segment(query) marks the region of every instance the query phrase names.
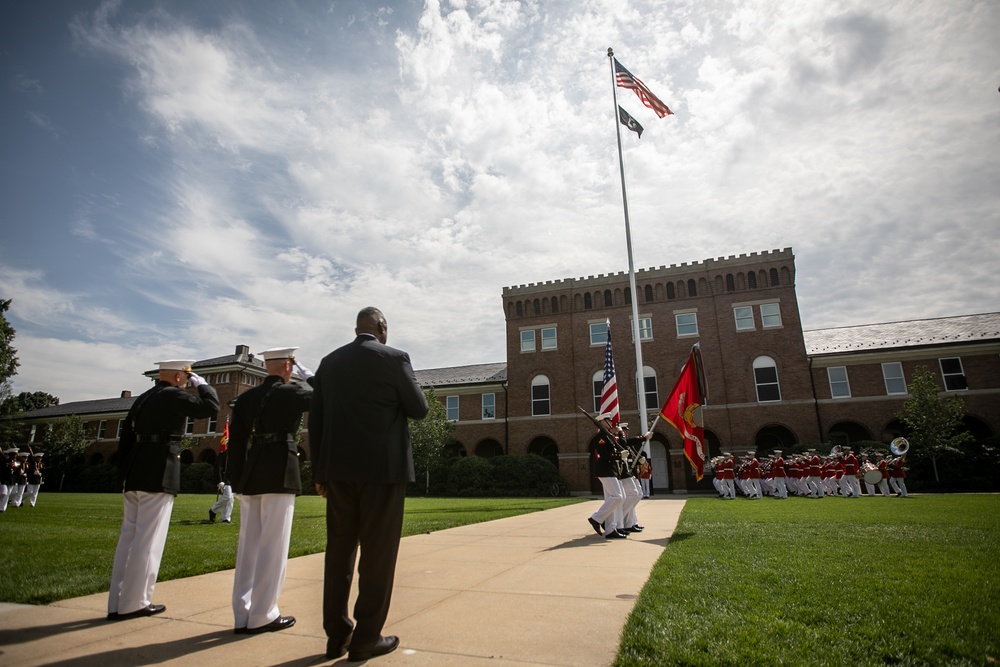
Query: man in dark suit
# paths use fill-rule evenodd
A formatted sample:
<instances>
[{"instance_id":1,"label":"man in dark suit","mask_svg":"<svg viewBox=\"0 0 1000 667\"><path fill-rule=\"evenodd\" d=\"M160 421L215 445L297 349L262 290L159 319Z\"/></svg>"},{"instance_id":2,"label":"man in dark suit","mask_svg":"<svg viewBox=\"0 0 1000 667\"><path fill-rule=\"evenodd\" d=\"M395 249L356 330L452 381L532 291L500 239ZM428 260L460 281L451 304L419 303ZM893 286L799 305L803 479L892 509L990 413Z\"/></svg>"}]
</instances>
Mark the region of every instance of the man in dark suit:
<instances>
[{"instance_id":1,"label":"man in dark suit","mask_svg":"<svg viewBox=\"0 0 1000 667\"><path fill-rule=\"evenodd\" d=\"M303 412L309 408L312 389L307 383L290 382L295 368L304 379L312 374L295 364L294 348L272 348L261 353L268 375L262 383L240 395L233 408L229 449L229 477L241 499L240 529L232 599L236 634L253 634L283 630L295 625L294 616L281 616L277 602L284 583L296 495L302 494L296 436Z\"/></svg>"},{"instance_id":2,"label":"man in dark suit","mask_svg":"<svg viewBox=\"0 0 1000 667\"><path fill-rule=\"evenodd\" d=\"M417 382L407 353L387 346L387 323L381 311L369 306L358 313L355 340L324 357L314 379L314 392L309 412L309 430L317 492L327 499L327 545L324 579L324 628L328 638L326 657L339 658L350 648L349 660L358 661L389 653L400 644L397 636L381 636L390 604L402 525L406 482L414 482L414 470L407 418L422 419L428 411L427 399ZM355 626L348 612L348 602L359 544L361 551L359 594L354 609Z\"/></svg>"},{"instance_id":3,"label":"man in dark suit","mask_svg":"<svg viewBox=\"0 0 1000 667\"><path fill-rule=\"evenodd\" d=\"M108 620L154 615L165 611L165 606L152 604L151 599L168 530L173 501L179 490L181 441L185 433L187 418L206 418L215 415L220 407L217 393L204 379L191 371L191 361L158 362L159 372L157 384L135 400L122 427L118 448L118 468L124 492L124 515L114 559L108 605ZM197 394L190 393L184 388L188 385L197 388Z\"/></svg>"}]
</instances>

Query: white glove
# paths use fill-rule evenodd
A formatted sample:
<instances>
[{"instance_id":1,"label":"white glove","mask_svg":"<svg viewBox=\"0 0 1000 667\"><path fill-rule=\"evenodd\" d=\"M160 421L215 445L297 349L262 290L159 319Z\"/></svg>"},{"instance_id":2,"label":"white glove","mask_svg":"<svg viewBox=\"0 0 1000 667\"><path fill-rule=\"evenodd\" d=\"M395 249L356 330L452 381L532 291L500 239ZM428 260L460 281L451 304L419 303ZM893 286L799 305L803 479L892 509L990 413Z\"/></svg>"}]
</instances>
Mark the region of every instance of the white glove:
<instances>
[{"instance_id":1,"label":"white glove","mask_svg":"<svg viewBox=\"0 0 1000 667\"><path fill-rule=\"evenodd\" d=\"M298 373L300 377L307 380L315 375L313 372L296 361L294 366Z\"/></svg>"},{"instance_id":2,"label":"white glove","mask_svg":"<svg viewBox=\"0 0 1000 667\"><path fill-rule=\"evenodd\" d=\"M195 373L191 372L189 375L189 385L193 387L197 387L209 384L203 378Z\"/></svg>"}]
</instances>

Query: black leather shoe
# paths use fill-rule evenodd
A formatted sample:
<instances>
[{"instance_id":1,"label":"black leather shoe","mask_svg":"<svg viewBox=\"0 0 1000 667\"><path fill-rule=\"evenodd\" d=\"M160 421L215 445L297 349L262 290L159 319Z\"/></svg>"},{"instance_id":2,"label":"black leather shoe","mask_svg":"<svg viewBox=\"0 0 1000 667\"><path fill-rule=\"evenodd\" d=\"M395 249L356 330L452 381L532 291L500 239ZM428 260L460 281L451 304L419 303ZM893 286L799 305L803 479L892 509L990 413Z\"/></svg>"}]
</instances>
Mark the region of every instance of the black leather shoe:
<instances>
[{"instance_id":1,"label":"black leather shoe","mask_svg":"<svg viewBox=\"0 0 1000 667\"><path fill-rule=\"evenodd\" d=\"M116 612L109 612L107 615L106 620L111 621L119 620L119 614Z\"/></svg>"},{"instance_id":2,"label":"black leather shoe","mask_svg":"<svg viewBox=\"0 0 1000 667\"><path fill-rule=\"evenodd\" d=\"M215 522L216 514L215 512L210 509L209 510L208 512L209 516L210 522Z\"/></svg>"},{"instance_id":3,"label":"black leather shoe","mask_svg":"<svg viewBox=\"0 0 1000 667\"><path fill-rule=\"evenodd\" d=\"M383 636L378 639L374 645L366 649L352 647L349 653L348 659L353 662L363 661L375 657L387 654L395 650L399 644L399 638L396 636Z\"/></svg>"},{"instance_id":4,"label":"black leather shoe","mask_svg":"<svg viewBox=\"0 0 1000 667\"><path fill-rule=\"evenodd\" d=\"M350 645L352 638L352 634L349 634L346 639L341 640L333 638L328 638L327 643L327 647L325 657L328 659L336 659L341 657L346 654Z\"/></svg>"},{"instance_id":5,"label":"black leather shoe","mask_svg":"<svg viewBox=\"0 0 1000 667\"><path fill-rule=\"evenodd\" d=\"M122 620L134 618L151 616L159 614L165 611L165 606L163 605L150 604L146 607L133 612L121 614L123 613L115 614L113 618L111 613L108 616L108 620Z\"/></svg>"},{"instance_id":6,"label":"black leather shoe","mask_svg":"<svg viewBox=\"0 0 1000 667\"><path fill-rule=\"evenodd\" d=\"M627 536L617 531L611 531L605 534L605 539L623 539Z\"/></svg>"},{"instance_id":7,"label":"black leather shoe","mask_svg":"<svg viewBox=\"0 0 1000 667\"><path fill-rule=\"evenodd\" d=\"M279 616L277 619L263 626L255 628L245 628L245 634L258 634L268 632L274 632L283 630L291 627L295 624L296 620L293 616Z\"/></svg>"},{"instance_id":8,"label":"black leather shoe","mask_svg":"<svg viewBox=\"0 0 1000 667\"><path fill-rule=\"evenodd\" d=\"M592 517L587 519L594 530L599 536L603 534L603 531L600 524L595 520Z\"/></svg>"},{"instance_id":9,"label":"black leather shoe","mask_svg":"<svg viewBox=\"0 0 1000 667\"><path fill-rule=\"evenodd\" d=\"M617 531L623 538L627 538L629 535L629 533L623 530L619 529Z\"/></svg>"},{"instance_id":10,"label":"black leather shoe","mask_svg":"<svg viewBox=\"0 0 1000 667\"><path fill-rule=\"evenodd\" d=\"M630 530L633 532L642 532L644 529L644 527L640 525L636 524L637 525L632 526Z\"/></svg>"}]
</instances>

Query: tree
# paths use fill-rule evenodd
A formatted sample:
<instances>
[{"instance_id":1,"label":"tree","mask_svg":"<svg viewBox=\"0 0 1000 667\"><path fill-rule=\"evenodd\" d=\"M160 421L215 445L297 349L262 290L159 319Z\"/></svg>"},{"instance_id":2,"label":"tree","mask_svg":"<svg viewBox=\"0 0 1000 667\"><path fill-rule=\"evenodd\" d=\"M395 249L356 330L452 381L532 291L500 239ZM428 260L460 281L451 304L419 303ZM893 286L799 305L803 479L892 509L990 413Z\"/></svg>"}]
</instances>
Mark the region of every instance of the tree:
<instances>
[{"instance_id":1,"label":"tree","mask_svg":"<svg viewBox=\"0 0 1000 667\"><path fill-rule=\"evenodd\" d=\"M46 458L45 462L50 474L58 472L64 474L74 458L83 454L89 445L82 419L74 414L72 414L48 425L47 431L44 443L44 449Z\"/></svg>"},{"instance_id":2,"label":"tree","mask_svg":"<svg viewBox=\"0 0 1000 667\"><path fill-rule=\"evenodd\" d=\"M15 349L12 344L15 336L15 330L11 327L4 314L10 308L11 300L0 300L0 384L6 384L10 378L16 374L19 363Z\"/></svg>"},{"instance_id":3,"label":"tree","mask_svg":"<svg viewBox=\"0 0 1000 667\"><path fill-rule=\"evenodd\" d=\"M941 396L935 375L924 366L920 366L915 370L909 385L910 398L905 402L902 411L896 415L910 429L908 438L913 448L922 455L926 455L931 460L936 484L940 484L937 461L940 456L946 453L964 454L961 445L971 440L971 435L962 428L962 421L965 414L963 397L956 395L945 397Z\"/></svg>"},{"instance_id":4,"label":"tree","mask_svg":"<svg viewBox=\"0 0 1000 667\"><path fill-rule=\"evenodd\" d=\"M424 391L430 409L423 420L409 420L409 430L412 443L416 479L424 478L425 492L428 492L430 484L430 473L434 469L445 464L448 457L446 447L450 441L454 426L448 419L445 406L437 399L433 387Z\"/></svg>"},{"instance_id":5,"label":"tree","mask_svg":"<svg viewBox=\"0 0 1000 667\"><path fill-rule=\"evenodd\" d=\"M6 397L0 396L0 443L16 443L20 438L18 434L22 434L22 423L17 419L17 415L34 410L59 404L59 398L45 392L22 392L16 396Z\"/></svg>"}]
</instances>

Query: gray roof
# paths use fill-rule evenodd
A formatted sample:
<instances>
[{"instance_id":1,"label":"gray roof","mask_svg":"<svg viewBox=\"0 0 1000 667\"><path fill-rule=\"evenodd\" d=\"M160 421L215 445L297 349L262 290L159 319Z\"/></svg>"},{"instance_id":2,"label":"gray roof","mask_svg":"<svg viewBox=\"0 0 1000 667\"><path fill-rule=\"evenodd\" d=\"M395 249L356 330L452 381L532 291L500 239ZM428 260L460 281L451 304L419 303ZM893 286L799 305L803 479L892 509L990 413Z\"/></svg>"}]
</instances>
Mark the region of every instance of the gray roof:
<instances>
[{"instance_id":1,"label":"gray roof","mask_svg":"<svg viewBox=\"0 0 1000 667\"><path fill-rule=\"evenodd\" d=\"M983 314L853 326L803 331L804 342L808 356L818 356L863 351L882 350L1000 341L1000 312Z\"/></svg>"},{"instance_id":2,"label":"gray roof","mask_svg":"<svg viewBox=\"0 0 1000 667\"><path fill-rule=\"evenodd\" d=\"M431 386L435 387L444 386L485 384L505 382L507 378L507 365L504 361L496 363L481 364L421 370L414 371L419 384L424 387Z\"/></svg>"},{"instance_id":3,"label":"gray roof","mask_svg":"<svg viewBox=\"0 0 1000 667\"><path fill-rule=\"evenodd\" d=\"M12 416L17 419L38 419L57 418L72 415L91 415L128 412L137 396L77 401L30 411Z\"/></svg>"}]
</instances>

